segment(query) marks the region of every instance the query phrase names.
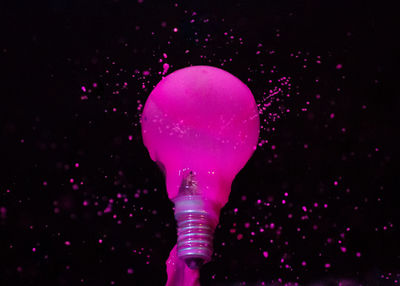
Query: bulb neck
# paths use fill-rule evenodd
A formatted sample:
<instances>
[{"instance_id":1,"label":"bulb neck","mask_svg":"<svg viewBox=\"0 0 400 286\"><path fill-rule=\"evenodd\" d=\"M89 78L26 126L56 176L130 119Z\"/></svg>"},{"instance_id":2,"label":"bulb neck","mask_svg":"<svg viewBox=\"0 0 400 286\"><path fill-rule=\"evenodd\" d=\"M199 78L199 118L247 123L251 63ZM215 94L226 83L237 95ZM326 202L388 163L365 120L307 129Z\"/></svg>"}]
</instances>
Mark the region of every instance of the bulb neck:
<instances>
[{"instance_id":1,"label":"bulb neck","mask_svg":"<svg viewBox=\"0 0 400 286\"><path fill-rule=\"evenodd\" d=\"M177 222L178 231L177 252L178 257L184 261L190 269L198 269L204 264L212 260L213 248L213 241L215 228L219 220L219 209L213 202L206 200L201 195L180 195L173 200L175 207L175 218Z\"/></svg>"}]
</instances>

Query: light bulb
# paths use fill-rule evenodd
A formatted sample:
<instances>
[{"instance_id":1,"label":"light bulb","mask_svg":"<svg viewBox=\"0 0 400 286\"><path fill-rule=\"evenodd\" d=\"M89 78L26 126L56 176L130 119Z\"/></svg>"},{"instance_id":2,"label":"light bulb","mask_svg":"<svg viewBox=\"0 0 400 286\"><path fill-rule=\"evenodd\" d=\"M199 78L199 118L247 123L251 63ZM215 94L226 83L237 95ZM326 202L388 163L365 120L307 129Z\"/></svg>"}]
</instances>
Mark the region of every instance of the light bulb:
<instances>
[{"instance_id":1,"label":"light bulb","mask_svg":"<svg viewBox=\"0 0 400 286\"><path fill-rule=\"evenodd\" d=\"M192 269L197 269L202 265L210 261L213 253L213 237L215 228L219 221L220 210L228 201L232 182L236 175L244 166L257 147L259 132L259 119L258 110L252 93L244 83L231 74L221 69L209 66L191 66L173 72L158 83L146 101L142 116L142 130L143 140L153 161L157 163L165 173L168 196L175 204L175 217L178 228L177 255Z\"/></svg>"}]
</instances>

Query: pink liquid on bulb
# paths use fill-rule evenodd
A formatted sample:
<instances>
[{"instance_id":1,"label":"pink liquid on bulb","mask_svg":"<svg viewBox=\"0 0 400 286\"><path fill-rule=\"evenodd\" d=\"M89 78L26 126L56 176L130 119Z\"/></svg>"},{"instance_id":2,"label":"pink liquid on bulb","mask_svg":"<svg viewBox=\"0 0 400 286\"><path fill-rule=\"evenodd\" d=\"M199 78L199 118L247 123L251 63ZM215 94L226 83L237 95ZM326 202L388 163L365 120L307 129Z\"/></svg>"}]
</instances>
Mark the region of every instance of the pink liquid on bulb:
<instances>
[{"instance_id":1,"label":"pink liquid on bulb","mask_svg":"<svg viewBox=\"0 0 400 286\"><path fill-rule=\"evenodd\" d=\"M172 201L177 197L183 180L189 173L194 175L195 189L204 200L204 209L208 209L214 226L218 223L220 208L224 206L228 200L232 182L237 173L242 169L255 150L258 142L259 130L259 113L253 95L247 86L237 78L224 70L208 66L193 66L176 71L164 78L153 90L146 102L142 116L142 128L143 140L152 159L158 163L165 172L168 196ZM199 286L199 271L190 269L177 255L176 245L167 262L168 281L166 286Z\"/></svg>"},{"instance_id":2,"label":"pink liquid on bulb","mask_svg":"<svg viewBox=\"0 0 400 286\"><path fill-rule=\"evenodd\" d=\"M143 139L152 159L162 165L166 172L167 189L170 200L177 196L183 173L189 171L194 171L200 188L206 198L222 206L227 202L229 196L231 184L235 176L244 166L254 151L257 145L259 132L259 119L258 110L253 96L248 87L237 78L229 73L218 68L207 66L193 66L176 71L164 78L153 90L146 102L142 117L142 127Z\"/></svg>"}]
</instances>

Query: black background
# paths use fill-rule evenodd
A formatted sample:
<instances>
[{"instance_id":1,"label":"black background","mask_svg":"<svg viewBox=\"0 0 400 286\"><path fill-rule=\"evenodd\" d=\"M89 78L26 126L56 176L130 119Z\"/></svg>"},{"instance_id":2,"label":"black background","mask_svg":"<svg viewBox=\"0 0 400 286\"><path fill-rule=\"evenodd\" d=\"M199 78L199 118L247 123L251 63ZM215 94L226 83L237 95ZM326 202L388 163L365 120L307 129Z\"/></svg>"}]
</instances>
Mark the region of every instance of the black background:
<instances>
[{"instance_id":1,"label":"black background","mask_svg":"<svg viewBox=\"0 0 400 286\"><path fill-rule=\"evenodd\" d=\"M163 175L149 157L140 136L140 110L152 88L160 79L164 61L170 65L168 72L190 65L207 64L221 67L236 75L248 85L259 103L265 98L263 92L276 86L280 77L291 76L291 98L280 95L272 98L270 110L280 117L261 115L263 129L260 140L268 140L255 154L233 183L230 201L223 209L215 237L215 258L201 270L201 285L255 285L296 282L302 285L380 285L398 285L400 277L397 193L399 189L399 175L395 172L398 128L397 111L400 106L398 91L398 47L395 9L379 2L355 1L117 1L59 1L2 2L0 9L1 21L0 49L1 97L0 109L1 163L3 170L0 174L0 285L163 285L166 281L165 261L176 240L175 223L171 204L166 195ZM275 223L273 230L264 226ZM345 254L339 247L346 246ZM104 213L109 205L112 211Z\"/></svg>"}]
</instances>

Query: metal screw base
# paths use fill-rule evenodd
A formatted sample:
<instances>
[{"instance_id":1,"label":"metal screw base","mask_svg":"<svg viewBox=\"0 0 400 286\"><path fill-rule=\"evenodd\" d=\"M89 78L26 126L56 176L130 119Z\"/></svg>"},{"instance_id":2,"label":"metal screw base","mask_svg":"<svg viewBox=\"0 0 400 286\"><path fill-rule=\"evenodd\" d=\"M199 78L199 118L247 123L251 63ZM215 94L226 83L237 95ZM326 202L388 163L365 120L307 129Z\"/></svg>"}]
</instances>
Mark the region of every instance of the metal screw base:
<instances>
[{"instance_id":1,"label":"metal screw base","mask_svg":"<svg viewBox=\"0 0 400 286\"><path fill-rule=\"evenodd\" d=\"M183 196L179 196L174 200L175 206L175 216L178 227L178 232L177 253L179 258L185 261L189 268L193 269L197 269L211 260L213 252L213 244L214 232L218 219L216 219L212 209L209 208L202 197L198 195L185 195Z\"/></svg>"}]
</instances>

